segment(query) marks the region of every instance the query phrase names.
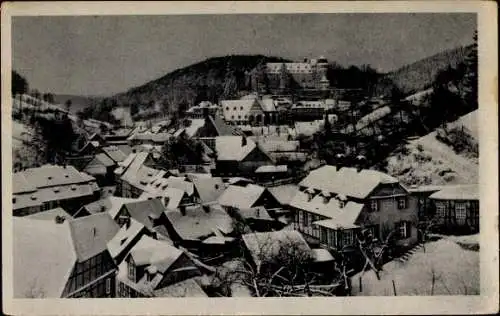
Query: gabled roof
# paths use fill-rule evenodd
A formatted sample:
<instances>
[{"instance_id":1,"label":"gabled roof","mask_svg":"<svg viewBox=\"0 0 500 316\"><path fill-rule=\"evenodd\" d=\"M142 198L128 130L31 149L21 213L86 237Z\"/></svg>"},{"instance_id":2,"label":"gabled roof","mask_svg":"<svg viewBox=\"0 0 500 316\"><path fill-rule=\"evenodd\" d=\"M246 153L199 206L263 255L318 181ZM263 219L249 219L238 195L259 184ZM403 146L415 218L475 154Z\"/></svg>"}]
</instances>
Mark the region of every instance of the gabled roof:
<instances>
[{"instance_id":1,"label":"gabled roof","mask_svg":"<svg viewBox=\"0 0 500 316\"><path fill-rule=\"evenodd\" d=\"M152 199L150 200L146 200L128 203L124 204L122 207L126 208L130 216L151 230L155 226L152 220L159 218L163 213L166 210L162 203L159 199Z\"/></svg>"},{"instance_id":2,"label":"gabled roof","mask_svg":"<svg viewBox=\"0 0 500 316\"><path fill-rule=\"evenodd\" d=\"M204 203L208 203L216 201L220 195L224 192L225 188L222 178L218 177L205 178L203 177L197 177L192 179L192 182L203 204Z\"/></svg>"},{"instance_id":3,"label":"gabled roof","mask_svg":"<svg viewBox=\"0 0 500 316\"><path fill-rule=\"evenodd\" d=\"M259 207L255 207L247 209L238 209L238 213L245 219L264 220L272 221L274 220L269 214L265 208L261 206L257 206Z\"/></svg>"},{"instance_id":4,"label":"gabled roof","mask_svg":"<svg viewBox=\"0 0 500 316\"><path fill-rule=\"evenodd\" d=\"M255 148L256 148L256 144L250 139L246 138L246 144L242 145L243 143L242 136L220 136L215 138L216 142L215 148L217 153L217 160L222 161L239 161L244 160L249 153Z\"/></svg>"},{"instance_id":5,"label":"gabled roof","mask_svg":"<svg viewBox=\"0 0 500 316\"><path fill-rule=\"evenodd\" d=\"M155 266L158 272L163 273L181 256L183 252L168 243L168 242L157 240L147 236L142 236L135 246L131 249L130 254L134 260L135 266L151 265Z\"/></svg>"},{"instance_id":6,"label":"gabled roof","mask_svg":"<svg viewBox=\"0 0 500 316\"><path fill-rule=\"evenodd\" d=\"M166 179L165 183L166 183L168 187L175 188L182 190L188 195L191 196L194 192L194 186L192 182L186 181L184 177L179 177L171 176Z\"/></svg>"},{"instance_id":7,"label":"gabled roof","mask_svg":"<svg viewBox=\"0 0 500 316\"><path fill-rule=\"evenodd\" d=\"M106 213L101 213L79 218L69 221L69 223L77 257L79 262L82 262L98 254L107 249L107 244L115 235L118 231L119 227L113 219Z\"/></svg>"},{"instance_id":8,"label":"gabled roof","mask_svg":"<svg viewBox=\"0 0 500 316\"><path fill-rule=\"evenodd\" d=\"M287 185L282 185L268 188L269 192L273 195L280 204L284 205L288 205L292 200L298 192L298 186L294 184L285 184Z\"/></svg>"},{"instance_id":9,"label":"gabled roof","mask_svg":"<svg viewBox=\"0 0 500 316\"><path fill-rule=\"evenodd\" d=\"M271 260L279 256L283 249L287 249L292 247L298 251L310 256L313 257L313 252L299 231L291 230L282 230L280 231L244 234L242 238L245 245L249 251L255 264L258 266L262 263L263 258Z\"/></svg>"},{"instance_id":10,"label":"gabled roof","mask_svg":"<svg viewBox=\"0 0 500 316\"><path fill-rule=\"evenodd\" d=\"M430 197L431 199L440 200L479 200L480 196L479 191L479 186L476 184L471 184L469 185L454 185L444 186L439 192L433 193Z\"/></svg>"},{"instance_id":11,"label":"gabled roof","mask_svg":"<svg viewBox=\"0 0 500 316\"><path fill-rule=\"evenodd\" d=\"M166 215L172 226L179 236L184 240L198 240L213 234L219 234L219 232L226 234L233 232L232 218L218 205L211 205L206 207L210 210L207 213L201 206L190 207L186 208L186 215L182 215L181 211L167 211Z\"/></svg>"},{"instance_id":12,"label":"gabled roof","mask_svg":"<svg viewBox=\"0 0 500 316\"><path fill-rule=\"evenodd\" d=\"M218 116L209 116L208 118L215 128L217 132L218 136L231 136L238 135L241 133L231 126L227 124Z\"/></svg>"},{"instance_id":13,"label":"gabled roof","mask_svg":"<svg viewBox=\"0 0 500 316\"><path fill-rule=\"evenodd\" d=\"M106 244L115 235L119 228L117 224L106 214L97 214L75 219L68 219L61 223L56 223L56 221L14 217L13 221L14 281L14 296L19 298L33 296L37 297L42 296L46 298L60 298L76 262L82 262L102 252L107 250Z\"/></svg>"},{"instance_id":14,"label":"gabled roof","mask_svg":"<svg viewBox=\"0 0 500 316\"><path fill-rule=\"evenodd\" d=\"M102 149L105 154L116 163L124 161L127 157L127 155L131 152L131 148L129 153L122 152L122 148L130 147L126 145L125 146L121 145L123 146L111 146L103 147Z\"/></svg>"},{"instance_id":15,"label":"gabled roof","mask_svg":"<svg viewBox=\"0 0 500 316\"><path fill-rule=\"evenodd\" d=\"M223 206L229 206L242 209L247 209L252 208L257 201L262 195L266 189L261 186L250 184L244 187L235 185L230 185L218 199L219 204Z\"/></svg>"},{"instance_id":16,"label":"gabled roof","mask_svg":"<svg viewBox=\"0 0 500 316\"><path fill-rule=\"evenodd\" d=\"M263 110L263 111L268 112L272 112L277 111L277 110L275 106L275 102L273 99L267 98L263 98L257 101L261 102L260 103Z\"/></svg>"},{"instance_id":17,"label":"gabled roof","mask_svg":"<svg viewBox=\"0 0 500 316\"><path fill-rule=\"evenodd\" d=\"M168 187L164 188L160 186L157 190L149 190L149 189L141 194L140 198L146 200L158 198L165 202L165 198L168 198L168 203L164 206L169 210L174 210L178 208L183 197L185 193L184 191L176 188L172 188ZM164 180L166 179L161 179Z\"/></svg>"},{"instance_id":18,"label":"gabled roof","mask_svg":"<svg viewBox=\"0 0 500 316\"><path fill-rule=\"evenodd\" d=\"M70 228L66 220L63 224L56 224L55 221L35 220L23 217L13 217L13 294L15 298L35 298L39 297L50 298L60 298L74 266L77 260L77 256L71 235Z\"/></svg>"},{"instance_id":19,"label":"gabled roof","mask_svg":"<svg viewBox=\"0 0 500 316\"><path fill-rule=\"evenodd\" d=\"M379 184L394 184L400 182L395 178L393 177L378 171L364 169L358 172L356 168L349 168L343 167L338 170L335 166L326 165L310 172L308 176L299 183L299 186L304 187L312 188L320 191L324 191L336 194L342 194L346 196L363 199L367 197Z\"/></svg>"},{"instance_id":20,"label":"gabled roof","mask_svg":"<svg viewBox=\"0 0 500 316\"><path fill-rule=\"evenodd\" d=\"M140 223L131 217L130 222L130 226L128 227L124 225L120 229L114 237L107 243L107 247L110 254L114 259L118 256L122 254L122 253L130 244L137 235L141 232L144 227L145 226Z\"/></svg>"}]
</instances>

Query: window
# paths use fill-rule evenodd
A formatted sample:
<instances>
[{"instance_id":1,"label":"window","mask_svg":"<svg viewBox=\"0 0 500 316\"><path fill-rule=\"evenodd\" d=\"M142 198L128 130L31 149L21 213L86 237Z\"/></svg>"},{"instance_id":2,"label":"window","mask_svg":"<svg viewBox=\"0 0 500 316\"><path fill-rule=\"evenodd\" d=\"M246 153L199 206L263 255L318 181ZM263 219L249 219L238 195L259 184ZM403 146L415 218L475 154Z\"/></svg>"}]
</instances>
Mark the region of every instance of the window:
<instances>
[{"instance_id":1,"label":"window","mask_svg":"<svg viewBox=\"0 0 500 316\"><path fill-rule=\"evenodd\" d=\"M241 119L241 115L238 115L238 119Z\"/></svg>"},{"instance_id":2,"label":"window","mask_svg":"<svg viewBox=\"0 0 500 316\"><path fill-rule=\"evenodd\" d=\"M129 262L128 265L128 275L129 279L135 282L135 268L132 262Z\"/></svg>"},{"instance_id":3,"label":"window","mask_svg":"<svg viewBox=\"0 0 500 316\"><path fill-rule=\"evenodd\" d=\"M226 107L226 111L229 111L229 107Z\"/></svg>"},{"instance_id":4,"label":"window","mask_svg":"<svg viewBox=\"0 0 500 316\"><path fill-rule=\"evenodd\" d=\"M241 105L240 110L243 110L243 107Z\"/></svg>"},{"instance_id":5,"label":"window","mask_svg":"<svg viewBox=\"0 0 500 316\"><path fill-rule=\"evenodd\" d=\"M345 201L341 200L339 202L339 208L344 208L346 203Z\"/></svg>"},{"instance_id":6,"label":"window","mask_svg":"<svg viewBox=\"0 0 500 316\"><path fill-rule=\"evenodd\" d=\"M371 200L370 205L371 212L372 211L378 211L378 200Z\"/></svg>"},{"instance_id":7,"label":"window","mask_svg":"<svg viewBox=\"0 0 500 316\"><path fill-rule=\"evenodd\" d=\"M327 229L323 227L319 228L321 229L321 234L320 239L321 243L328 244L328 238Z\"/></svg>"},{"instance_id":8,"label":"window","mask_svg":"<svg viewBox=\"0 0 500 316\"><path fill-rule=\"evenodd\" d=\"M236 107L233 107L233 110L236 110Z\"/></svg>"},{"instance_id":9,"label":"window","mask_svg":"<svg viewBox=\"0 0 500 316\"><path fill-rule=\"evenodd\" d=\"M444 203L436 203L436 214L438 217L445 218L446 216L446 207Z\"/></svg>"},{"instance_id":10,"label":"window","mask_svg":"<svg viewBox=\"0 0 500 316\"><path fill-rule=\"evenodd\" d=\"M406 197L401 197L397 199L398 210L399 209L405 209L407 208L407 204Z\"/></svg>"},{"instance_id":11,"label":"window","mask_svg":"<svg viewBox=\"0 0 500 316\"><path fill-rule=\"evenodd\" d=\"M458 203L455 204L455 210L456 220L458 224L463 225L465 224L467 216L466 204L458 202Z\"/></svg>"},{"instance_id":12,"label":"window","mask_svg":"<svg viewBox=\"0 0 500 316\"><path fill-rule=\"evenodd\" d=\"M400 236L400 238L403 239L409 238L411 234L411 230L410 223L405 221L403 221L398 224L398 228L397 226Z\"/></svg>"},{"instance_id":13,"label":"window","mask_svg":"<svg viewBox=\"0 0 500 316\"><path fill-rule=\"evenodd\" d=\"M106 294L110 294L111 292L111 280L110 278L106 278Z\"/></svg>"},{"instance_id":14,"label":"window","mask_svg":"<svg viewBox=\"0 0 500 316\"><path fill-rule=\"evenodd\" d=\"M353 235L351 230L344 230L343 232L342 230L343 242L343 246L353 245Z\"/></svg>"},{"instance_id":15,"label":"window","mask_svg":"<svg viewBox=\"0 0 500 316\"><path fill-rule=\"evenodd\" d=\"M309 214L307 212L303 212L303 223L305 227L309 226L309 220L308 222L309 217L308 219Z\"/></svg>"},{"instance_id":16,"label":"window","mask_svg":"<svg viewBox=\"0 0 500 316\"><path fill-rule=\"evenodd\" d=\"M231 119L234 119L234 115L233 116L232 114Z\"/></svg>"}]
</instances>

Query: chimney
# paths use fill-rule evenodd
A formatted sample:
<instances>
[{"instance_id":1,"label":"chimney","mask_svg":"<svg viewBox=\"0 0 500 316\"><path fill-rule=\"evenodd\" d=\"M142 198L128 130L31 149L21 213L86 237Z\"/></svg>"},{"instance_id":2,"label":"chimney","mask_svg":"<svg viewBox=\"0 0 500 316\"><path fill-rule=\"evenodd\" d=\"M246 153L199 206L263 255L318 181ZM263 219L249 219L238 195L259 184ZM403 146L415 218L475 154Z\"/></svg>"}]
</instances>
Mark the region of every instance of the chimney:
<instances>
[{"instance_id":1,"label":"chimney","mask_svg":"<svg viewBox=\"0 0 500 316\"><path fill-rule=\"evenodd\" d=\"M207 205L203 205L202 207L205 212L208 213L210 212L210 207Z\"/></svg>"},{"instance_id":2,"label":"chimney","mask_svg":"<svg viewBox=\"0 0 500 316\"><path fill-rule=\"evenodd\" d=\"M130 217L127 217L125 220L125 225L126 229L129 229L131 225L131 221Z\"/></svg>"},{"instance_id":3,"label":"chimney","mask_svg":"<svg viewBox=\"0 0 500 316\"><path fill-rule=\"evenodd\" d=\"M245 136L242 136L242 141L241 146L243 147L247 145L247 140Z\"/></svg>"},{"instance_id":4,"label":"chimney","mask_svg":"<svg viewBox=\"0 0 500 316\"><path fill-rule=\"evenodd\" d=\"M55 217L55 221L57 224L61 224L64 223L65 219L65 217L63 216L58 215Z\"/></svg>"}]
</instances>

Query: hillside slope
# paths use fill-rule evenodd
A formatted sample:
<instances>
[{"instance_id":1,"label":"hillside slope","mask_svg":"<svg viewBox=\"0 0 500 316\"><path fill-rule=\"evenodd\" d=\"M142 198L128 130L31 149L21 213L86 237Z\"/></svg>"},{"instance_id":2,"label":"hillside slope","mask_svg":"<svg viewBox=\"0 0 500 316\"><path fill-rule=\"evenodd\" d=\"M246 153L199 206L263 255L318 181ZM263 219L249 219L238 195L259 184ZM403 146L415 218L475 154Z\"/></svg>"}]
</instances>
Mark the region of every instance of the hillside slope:
<instances>
[{"instance_id":1,"label":"hillside slope","mask_svg":"<svg viewBox=\"0 0 500 316\"><path fill-rule=\"evenodd\" d=\"M478 158L466 153L456 153L453 148L439 140L436 136L438 131L434 131L424 136L410 141L404 148L390 156L387 160L388 163L387 170L390 174L399 178L407 185L418 184L459 184L478 183L479 177L479 171ZM464 126L468 134L477 141L477 134L476 110L460 118L456 121L449 124L449 128Z\"/></svg>"},{"instance_id":2,"label":"hillside slope","mask_svg":"<svg viewBox=\"0 0 500 316\"><path fill-rule=\"evenodd\" d=\"M466 46L442 52L402 67L385 75L380 81L378 88L381 92L388 92L390 88L390 83L394 84L401 90L404 95L408 95L429 88L435 77L439 71L447 68L448 66L455 67L464 61L467 54L472 50L472 46Z\"/></svg>"}]
</instances>

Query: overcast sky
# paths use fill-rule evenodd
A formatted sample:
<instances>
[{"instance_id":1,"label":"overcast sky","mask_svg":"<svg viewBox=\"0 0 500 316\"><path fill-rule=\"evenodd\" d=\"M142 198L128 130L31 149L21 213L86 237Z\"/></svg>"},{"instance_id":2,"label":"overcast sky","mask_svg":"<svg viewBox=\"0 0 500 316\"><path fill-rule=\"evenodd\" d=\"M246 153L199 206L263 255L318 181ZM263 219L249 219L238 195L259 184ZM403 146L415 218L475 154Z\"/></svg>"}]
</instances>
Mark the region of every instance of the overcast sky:
<instances>
[{"instance_id":1,"label":"overcast sky","mask_svg":"<svg viewBox=\"0 0 500 316\"><path fill-rule=\"evenodd\" d=\"M208 15L160 16L38 17L12 17L12 46L13 68L27 78L31 87L55 93L85 95L109 95L123 91L161 76L171 71L210 57L231 54L261 54L278 56L293 59L312 58L321 55L345 65L369 64L381 71L388 71L444 50L471 43L476 24L475 14L400 14L297 14L275 15Z\"/></svg>"}]
</instances>

